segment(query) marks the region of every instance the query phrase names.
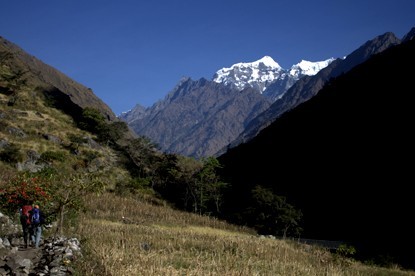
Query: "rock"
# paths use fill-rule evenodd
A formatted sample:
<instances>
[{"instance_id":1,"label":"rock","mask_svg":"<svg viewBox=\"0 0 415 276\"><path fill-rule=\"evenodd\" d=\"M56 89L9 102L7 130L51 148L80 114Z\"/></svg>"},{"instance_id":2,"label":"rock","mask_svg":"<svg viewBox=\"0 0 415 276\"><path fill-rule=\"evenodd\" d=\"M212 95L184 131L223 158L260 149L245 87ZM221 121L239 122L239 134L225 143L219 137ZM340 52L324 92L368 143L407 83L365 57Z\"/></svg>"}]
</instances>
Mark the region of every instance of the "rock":
<instances>
[{"instance_id":1,"label":"rock","mask_svg":"<svg viewBox=\"0 0 415 276\"><path fill-rule=\"evenodd\" d=\"M25 138L27 136L25 132L22 130L18 128L12 127L8 127L7 130L10 134L16 136L16 137Z\"/></svg>"},{"instance_id":2,"label":"rock","mask_svg":"<svg viewBox=\"0 0 415 276\"><path fill-rule=\"evenodd\" d=\"M62 142L62 141L59 137L49 134L43 134L43 136L45 139L50 141L56 144L61 144Z\"/></svg>"},{"instance_id":3,"label":"rock","mask_svg":"<svg viewBox=\"0 0 415 276\"><path fill-rule=\"evenodd\" d=\"M15 245L22 245L21 233L18 226L14 225L10 218L6 221L11 225L6 225L11 229L15 229L15 233L11 234L7 237L0 237L0 275L13 275L17 276L24 275L55 275L70 275L75 274L75 270L69 266L75 259L82 256L80 243L76 238L56 237L52 237L45 240L39 249L29 248L20 248ZM2 218L7 217L2 214Z\"/></svg>"},{"instance_id":4,"label":"rock","mask_svg":"<svg viewBox=\"0 0 415 276\"><path fill-rule=\"evenodd\" d=\"M2 241L3 246L8 247L12 246L11 245L8 239L9 238L3 238L3 243Z\"/></svg>"}]
</instances>

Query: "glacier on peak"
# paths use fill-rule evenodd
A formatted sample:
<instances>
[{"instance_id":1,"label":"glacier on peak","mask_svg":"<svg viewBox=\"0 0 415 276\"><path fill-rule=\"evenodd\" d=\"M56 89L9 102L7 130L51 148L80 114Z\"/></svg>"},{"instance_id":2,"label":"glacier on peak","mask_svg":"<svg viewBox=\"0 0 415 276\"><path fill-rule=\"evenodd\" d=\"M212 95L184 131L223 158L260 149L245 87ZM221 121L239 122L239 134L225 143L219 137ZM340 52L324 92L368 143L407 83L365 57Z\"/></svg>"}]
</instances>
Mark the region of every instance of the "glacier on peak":
<instances>
[{"instance_id":1,"label":"glacier on peak","mask_svg":"<svg viewBox=\"0 0 415 276\"><path fill-rule=\"evenodd\" d=\"M262 63L266 66L271 68L278 69L282 69L282 68L272 57L268 56L264 56L264 57L258 60L251 63L252 65L257 67ZM249 63L248 64L249 66Z\"/></svg>"},{"instance_id":2,"label":"glacier on peak","mask_svg":"<svg viewBox=\"0 0 415 276\"><path fill-rule=\"evenodd\" d=\"M264 57L256 61L252 62L242 62L234 64L230 67L228 68L226 67L221 69L217 71L215 75L225 75L229 74L229 72L236 69L251 68L259 68L261 64L262 64L269 68L274 69L282 69L282 67L276 62L275 62L273 58L269 56L264 56Z\"/></svg>"},{"instance_id":3,"label":"glacier on peak","mask_svg":"<svg viewBox=\"0 0 415 276\"><path fill-rule=\"evenodd\" d=\"M245 62L237 63L228 68L222 68L215 73L212 79L214 82L221 83L227 86L235 88L241 91L247 87L251 87L262 93L272 84L276 82L281 82L285 90L301 77L305 75L311 76L317 74L322 69L329 65L335 58L331 58L324 61L314 62L303 60L299 63L294 65L289 69L283 69L271 56L265 56L256 61L247 63Z\"/></svg>"},{"instance_id":4,"label":"glacier on peak","mask_svg":"<svg viewBox=\"0 0 415 276\"><path fill-rule=\"evenodd\" d=\"M332 62L336 59L332 58L329 58L329 59L322 61L314 62L303 60L302 60L297 64L294 65L290 68L289 73L293 76L299 77L305 75L312 76L316 74L322 69L326 67Z\"/></svg>"}]
</instances>

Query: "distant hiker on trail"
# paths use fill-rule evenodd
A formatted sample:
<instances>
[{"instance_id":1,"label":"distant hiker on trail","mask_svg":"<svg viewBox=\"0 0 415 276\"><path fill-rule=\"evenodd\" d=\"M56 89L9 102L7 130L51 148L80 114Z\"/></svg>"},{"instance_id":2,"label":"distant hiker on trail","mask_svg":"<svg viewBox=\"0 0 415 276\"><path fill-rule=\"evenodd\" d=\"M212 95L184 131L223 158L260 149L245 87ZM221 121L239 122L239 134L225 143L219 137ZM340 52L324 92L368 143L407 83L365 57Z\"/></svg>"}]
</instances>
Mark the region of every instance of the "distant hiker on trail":
<instances>
[{"instance_id":1,"label":"distant hiker on trail","mask_svg":"<svg viewBox=\"0 0 415 276\"><path fill-rule=\"evenodd\" d=\"M32 235L31 221L31 217L32 205L28 202L24 202L23 206L19 209L20 221L22 226L23 236L24 243L26 248L28 247L28 242L29 242Z\"/></svg>"},{"instance_id":2,"label":"distant hiker on trail","mask_svg":"<svg viewBox=\"0 0 415 276\"><path fill-rule=\"evenodd\" d=\"M34 205L34 208L32 209L31 216L32 235L31 238L32 244L34 244L36 249L37 248L39 247L40 240L42 236L42 226L44 223L44 216L43 212L39 209L39 205Z\"/></svg>"}]
</instances>

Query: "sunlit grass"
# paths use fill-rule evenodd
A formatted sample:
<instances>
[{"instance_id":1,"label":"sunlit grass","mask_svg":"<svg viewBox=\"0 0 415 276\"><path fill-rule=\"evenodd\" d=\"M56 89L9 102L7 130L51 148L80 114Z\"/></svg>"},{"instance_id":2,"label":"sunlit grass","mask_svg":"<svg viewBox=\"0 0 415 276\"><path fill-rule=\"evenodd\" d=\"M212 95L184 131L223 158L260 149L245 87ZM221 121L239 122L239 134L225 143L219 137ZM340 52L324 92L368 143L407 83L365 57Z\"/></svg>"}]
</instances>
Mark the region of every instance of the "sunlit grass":
<instances>
[{"instance_id":1,"label":"sunlit grass","mask_svg":"<svg viewBox=\"0 0 415 276\"><path fill-rule=\"evenodd\" d=\"M415 275L411 272L367 266L354 261L338 257L323 249L307 245L301 245L291 241L258 237L251 229L235 226L211 217L206 217L175 210L163 201L152 199L156 206L142 200L150 196L136 195L138 200L107 193L100 196L89 196L86 200L86 212L81 214L77 221L76 226L66 229L67 234L79 238L82 244L83 257L73 263L78 275L194 275ZM33 85L21 87L16 95L7 96L0 94L2 116L7 123L4 128L11 126L20 129L26 133L26 137L15 137L7 131L0 132L0 138L15 143L23 154L32 149L41 154L47 151L64 151L67 157L63 162L59 161L54 166L61 172L71 172L75 164L88 156L82 155L84 150L91 151L88 147L79 146L80 155L72 156L66 145L70 144L68 133L81 137L87 134L76 127L76 124L70 116L46 105L40 91L35 89ZM99 160L103 167L99 167L108 188L114 188L116 184L129 179L128 171L113 165L117 162L115 153L103 146L99 150L105 158ZM14 174L15 167L0 162L0 172ZM44 134L56 136L62 140L61 146L44 138ZM5 69L0 67L0 73L10 73Z\"/></svg>"},{"instance_id":2,"label":"sunlit grass","mask_svg":"<svg viewBox=\"0 0 415 276\"><path fill-rule=\"evenodd\" d=\"M78 225L72 234L76 234L82 239L84 248L87 253L82 261L75 265L82 275L415 275L404 271L365 266L357 262L338 257L321 248L296 244L291 241L257 237L251 230L228 224L213 218L200 216L175 210L167 206L155 206L132 199L119 197L112 194L105 194L101 196L92 196L87 199L87 210L80 218Z\"/></svg>"}]
</instances>

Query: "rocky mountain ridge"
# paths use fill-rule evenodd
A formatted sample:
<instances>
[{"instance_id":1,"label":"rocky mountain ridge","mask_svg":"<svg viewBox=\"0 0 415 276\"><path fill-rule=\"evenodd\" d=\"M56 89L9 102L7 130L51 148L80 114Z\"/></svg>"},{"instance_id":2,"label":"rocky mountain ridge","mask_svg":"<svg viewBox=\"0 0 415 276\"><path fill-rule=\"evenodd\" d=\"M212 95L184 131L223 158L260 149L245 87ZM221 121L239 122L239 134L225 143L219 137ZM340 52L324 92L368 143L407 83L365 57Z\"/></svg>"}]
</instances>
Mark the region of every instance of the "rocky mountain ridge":
<instances>
[{"instance_id":1,"label":"rocky mountain ridge","mask_svg":"<svg viewBox=\"0 0 415 276\"><path fill-rule=\"evenodd\" d=\"M274 100L284 94L286 90L302 76L314 74L332 62L333 58L320 62L311 62L303 61L293 66L288 70L283 69L268 55L259 60L251 63L239 63L227 68L220 69L214 75L211 81L204 79L194 81L189 78L183 78L169 94L162 100L147 108L138 105L128 112L121 114L120 117L139 135L148 137L158 145L162 151L198 158L214 155L220 149L234 140L244 129L248 123L260 113L266 110Z\"/></svg>"},{"instance_id":2,"label":"rocky mountain ridge","mask_svg":"<svg viewBox=\"0 0 415 276\"><path fill-rule=\"evenodd\" d=\"M139 119L135 119L128 124L137 134L147 136L158 145L163 151L197 157L208 156L224 145L229 143L243 130L243 126L261 112L267 109L271 103L257 91L251 88L247 88L241 91L227 87L222 84L204 79L197 80L183 79L175 89L168 94L164 100L157 103L147 110L144 116Z\"/></svg>"},{"instance_id":3,"label":"rocky mountain ridge","mask_svg":"<svg viewBox=\"0 0 415 276\"><path fill-rule=\"evenodd\" d=\"M345 73L373 55L402 42L393 33L387 32L368 41L351 53L341 58L312 63L304 61L292 66L288 71L284 69L270 57L266 56L259 60L251 63L237 63L228 68L218 70L211 81L219 85L208 89L217 89L216 93L205 93L203 85L210 81L203 79L194 83L204 84L200 87L192 85L192 93L185 93L182 86L189 78L182 79L174 89L162 100L147 109L138 105L129 112L122 114L121 118L139 135L148 137L157 144L162 151L198 158L210 156L220 156L228 149L250 140L282 114L316 95L330 79ZM231 106L218 104L213 109L210 97L214 97L223 103L232 102L232 111L226 108ZM243 90L248 88L257 96L240 97ZM233 97L238 98L235 102Z\"/></svg>"}]
</instances>

